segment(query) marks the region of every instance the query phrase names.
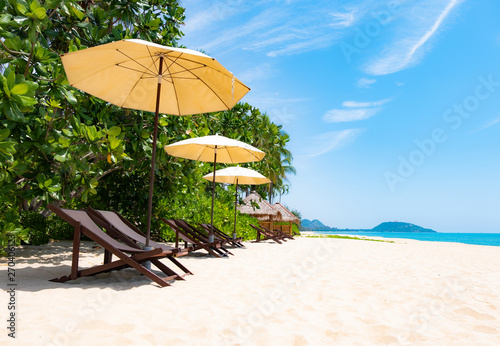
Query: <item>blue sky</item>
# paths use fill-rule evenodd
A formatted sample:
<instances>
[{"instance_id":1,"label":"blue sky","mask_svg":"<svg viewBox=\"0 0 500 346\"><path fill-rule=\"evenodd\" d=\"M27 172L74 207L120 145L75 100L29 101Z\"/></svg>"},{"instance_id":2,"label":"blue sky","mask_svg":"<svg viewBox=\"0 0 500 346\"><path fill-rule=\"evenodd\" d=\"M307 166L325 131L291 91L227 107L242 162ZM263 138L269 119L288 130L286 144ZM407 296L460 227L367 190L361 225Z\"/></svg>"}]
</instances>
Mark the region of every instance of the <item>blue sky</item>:
<instances>
[{"instance_id":1,"label":"blue sky","mask_svg":"<svg viewBox=\"0 0 500 346\"><path fill-rule=\"evenodd\" d=\"M303 218L318 219L327 225L342 228L371 228L385 221L403 221L444 232L500 232L500 20L500 2L496 0L432 0L282 1L182 0L187 15L182 44L191 49L201 49L218 60L253 90L242 99L266 113L291 136L289 147L293 154L297 174L290 177L290 193L281 197L282 203L301 212Z\"/></svg>"}]
</instances>

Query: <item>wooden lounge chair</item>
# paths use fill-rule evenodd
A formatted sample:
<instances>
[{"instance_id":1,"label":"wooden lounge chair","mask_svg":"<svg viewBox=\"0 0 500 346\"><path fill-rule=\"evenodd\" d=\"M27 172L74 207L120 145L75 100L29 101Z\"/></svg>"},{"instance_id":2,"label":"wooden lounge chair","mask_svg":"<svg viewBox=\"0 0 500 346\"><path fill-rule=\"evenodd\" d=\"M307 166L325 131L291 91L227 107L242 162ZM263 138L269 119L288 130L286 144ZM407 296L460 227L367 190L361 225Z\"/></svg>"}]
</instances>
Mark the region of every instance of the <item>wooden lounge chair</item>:
<instances>
[{"instance_id":1,"label":"wooden lounge chair","mask_svg":"<svg viewBox=\"0 0 500 346\"><path fill-rule=\"evenodd\" d=\"M169 226L175 231L176 235L176 242L175 247L178 247L178 243L179 239L183 240L186 248L191 243L194 250L203 249L213 256L219 258L228 255L226 249L222 250L222 246L220 241L216 240L213 242L209 242L207 237L203 236L193 230L185 221L181 220L169 220L162 218L160 219Z\"/></svg>"},{"instance_id":2,"label":"wooden lounge chair","mask_svg":"<svg viewBox=\"0 0 500 346\"><path fill-rule=\"evenodd\" d=\"M253 242L259 242L270 239L279 244L281 245L284 240L276 235L277 234L272 233L268 230L256 225L251 224L249 225L257 231L257 236L255 241Z\"/></svg>"},{"instance_id":3,"label":"wooden lounge chair","mask_svg":"<svg viewBox=\"0 0 500 346\"><path fill-rule=\"evenodd\" d=\"M144 250L121 243L111 237L95 224L88 214L83 210L78 210L64 209L49 203L48 208L54 213L74 227L74 234L71 273L70 275L50 280L56 282L64 282L82 277L94 275L105 272L131 267L158 284L162 287L169 286L168 280L185 280L177 274L158 260L161 258L172 256L172 252L158 248L151 250ZM87 269L79 270L78 266L79 262L79 257L80 241L82 234L93 240L105 249L104 256L104 264ZM140 264L146 261L150 261L167 276L162 278L155 273ZM112 261L113 254L120 259Z\"/></svg>"},{"instance_id":4,"label":"wooden lounge chair","mask_svg":"<svg viewBox=\"0 0 500 346\"><path fill-rule=\"evenodd\" d=\"M105 229L109 235L120 240L129 246L143 248L146 242L146 236L134 225L121 215L115 211L110 211L96 210L90 207L85 209L93 221L99 226ZM193 274L189 270L173 257L179 257L187 254L194 249L190 247L184 249L176 248L150 240L149 245L153 248L160 248L166 251L172 251L172 256L166 257L187 274Z\"/></svg>"},{"instance_id":5,"label":"wooden lounge chair","mask_svg":"<svg viewBox=\"0 0 500 346\"><path fill-rule=\"evenodd\" d=\"M197 237L199 241L209 243L209 231L202 228L199 228L189 223L184 220L176 220L176 223L181 226L181 228L185 229L189 228ZM223 245L225 245L228 241L227 239L219 237L214 234L214 242L218 242L219 246L216 247L216 251L219 251L223 256L234 255L230 251L226 249Z\"/></svg>"},{"instance_id":6,"label":"wooden lounge chair","mask_svg":"<svg viewBox=\"0 0 500 346\"><path fill-rule=\"evenodd\" d=\"M216 227L209 224L198 224L202 227L208 232L212 229L214 236L220 239L223 239L228 243L235 247L241 248L245 248L245 245L241 243L242 239L243 238L238 238L234 239L217 228Z\"/></svg>"},{"instance_id":7,"label":"wooden lounge chair","mask_svg":"<svg viewBox=\"0 0 500 346\"><path fill-rule=\"evenodd\" d=\"M295 238L294 237L284 233L277 229L271 231L271 230L261 225L259 225L260 228L272 234L274 233L277 237L284 240L284 241L291 240L295 240Z\"/></svg>"}]
</instances>

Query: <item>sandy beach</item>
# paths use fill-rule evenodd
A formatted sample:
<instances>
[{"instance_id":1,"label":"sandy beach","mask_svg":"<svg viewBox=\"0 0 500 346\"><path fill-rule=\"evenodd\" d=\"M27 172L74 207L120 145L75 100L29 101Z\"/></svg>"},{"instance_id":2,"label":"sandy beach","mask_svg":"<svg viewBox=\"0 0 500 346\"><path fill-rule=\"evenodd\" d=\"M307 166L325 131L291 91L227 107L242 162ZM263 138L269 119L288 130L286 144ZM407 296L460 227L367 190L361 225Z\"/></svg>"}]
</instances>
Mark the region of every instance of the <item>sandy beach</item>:
<instances>
[{"instance_id":1,"label":"sandy beach","mask_svg":"<svg viewBox=\"0 0 500 346\"><path fill-rule=\"evenodd\" d=\"M0 275L3 287L0 303L0 315L4 321L0 339L1 345L175 345L318 345L325 344L348 345L500 345L500 247L402 240L393 243L358 240L301 238L280 245L273 243L246 243L247 249L230 249L236 255L226 259L209 258L203 251L179 258L194 274L163 289L132 270L124 270L65 283L52 283L49 279L70 273L71 242L55 242L39 247L25 246L16 248L16 339L8 337L9 304L7 258L1 258ZM85 242L82 252L80 266L91 266L102 262L101 249L93 249L93 242Z\"/></svg>"}]
</instances>

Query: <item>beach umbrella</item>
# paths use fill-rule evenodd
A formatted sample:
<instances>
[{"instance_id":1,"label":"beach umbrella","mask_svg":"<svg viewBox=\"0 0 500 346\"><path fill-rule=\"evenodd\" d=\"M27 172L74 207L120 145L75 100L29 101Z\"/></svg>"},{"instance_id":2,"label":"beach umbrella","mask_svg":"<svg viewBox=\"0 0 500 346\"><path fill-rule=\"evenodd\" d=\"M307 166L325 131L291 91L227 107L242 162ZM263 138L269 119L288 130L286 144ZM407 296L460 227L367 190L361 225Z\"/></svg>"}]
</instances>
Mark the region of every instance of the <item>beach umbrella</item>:
<instances>
[{"instance_id":1,"label":"beach umbrella","mask_svg":"<svg viewBox=\"0 0 500 346\"><path fill-rule=\"evenodd\" d=\"M159 113L175 115L184 115L204 113L231 109L250 89L235 77L213 58L202 53L193 50L164 46L137 39L118 41L61 55L62 62L70 85L120 107L146 111L155 113L148 207L148 216L146 236L146 246L149 246L152 209L152 200L156 154L156 145Z\"/></svg>"},{"instance_id":2,"label":"beach umbrella","mask_svg":"<svg viewBox=\"0 0 500 346\"><path fill-rule=\"evenodd\" d=\"M165 146L165 150L170 155L198 161L213 162L214 166L212 194L211 223L213 227L214 198L215 190L215 183L216 179L215 172L217 162L233 164L247 162L253 162L262 160L265 155L264 152L246 143L218 135L207 136L192 138L184 140ZM213 242L213 233L210 229L210 238Z\"/></svg>"},{"instance_id":3,"label":"beach umbrella","mask_svg":"<svg viewBox=\"0 0 500 346\"><path fill-rule=\"evenodd\" d=\"M215 181L220 183L231 184L235 184L235 205L234 222L233 239L236 239L237 196L238 184L245 185L258 185L272 182L268 178L256 171L251 169L241 167L230 167L215 171L214 173L210 173L202 177L207 180L213 180L213 175L215 175Z\"/></svg>"}]
</instances>

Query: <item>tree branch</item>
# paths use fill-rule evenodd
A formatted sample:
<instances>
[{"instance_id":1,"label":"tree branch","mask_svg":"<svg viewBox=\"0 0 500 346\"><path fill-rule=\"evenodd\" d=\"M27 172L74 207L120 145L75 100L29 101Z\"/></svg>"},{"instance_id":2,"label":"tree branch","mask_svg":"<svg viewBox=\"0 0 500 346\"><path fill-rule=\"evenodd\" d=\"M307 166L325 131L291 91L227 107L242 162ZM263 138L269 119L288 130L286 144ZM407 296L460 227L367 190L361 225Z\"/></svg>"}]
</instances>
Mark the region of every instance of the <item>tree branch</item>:
<instances>
[{"instance_id":1,"label":"tree branch","mask_svg":"<svg viewBox=\"0 0 500 346\"><path fill-rule=\"evenodd\" d=\"M13 51L6 47L2 40L0 40L0 43L7 52L11 54L18 54L27 56L31 55L29 53L14 51Z\"/></svg>"}]
</instances>

